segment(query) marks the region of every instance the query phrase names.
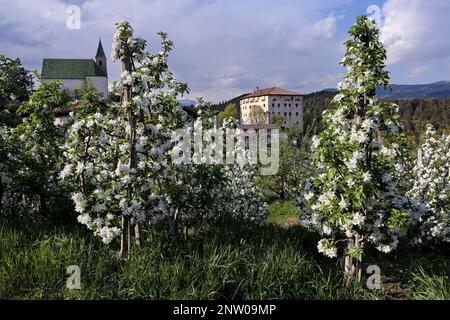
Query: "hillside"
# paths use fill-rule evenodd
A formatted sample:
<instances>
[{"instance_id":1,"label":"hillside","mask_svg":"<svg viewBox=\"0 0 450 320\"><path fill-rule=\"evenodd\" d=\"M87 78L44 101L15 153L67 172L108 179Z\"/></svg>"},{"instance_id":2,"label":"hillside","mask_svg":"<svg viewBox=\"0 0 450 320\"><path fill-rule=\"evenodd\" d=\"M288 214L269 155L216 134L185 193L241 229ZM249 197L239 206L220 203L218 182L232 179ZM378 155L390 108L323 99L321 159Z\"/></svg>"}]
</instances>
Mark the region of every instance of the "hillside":
<instances>
[{"instance_id":1,"label":"hillside","mask_svg":"<svg viewBox=\"0 0 450 320\"><path fill-rule=\"evenodd\" d=\"M450 81L440 81L434 83L428 84L406 85L399 85L393 84L388 89L380 88L377 91L377 96L383 99L424 99L435 98L437 99L450 98Z\"/></svg>"},{"instance_id":2,"label":"hillside","mask_svg":"<svg viewBox=\"0 0 450 320\"><path fill-rule=\"evenodd\" d=\"M446 98L442 99L432 98L434 99L393 99L400 107L400 114L405 125L406 132L412 135L416 140L420 139L427 123L433 124L438 130L446 131L450 131L450 99ZM305 95L304 112L304 122L305 126L313 125L320 130L322 125L322 112L326 109L332 107L331 101L336 93L325 91L321 91ZM385 100L393 100L391 99L382 99Z\"/></svg>"}]
</instances>

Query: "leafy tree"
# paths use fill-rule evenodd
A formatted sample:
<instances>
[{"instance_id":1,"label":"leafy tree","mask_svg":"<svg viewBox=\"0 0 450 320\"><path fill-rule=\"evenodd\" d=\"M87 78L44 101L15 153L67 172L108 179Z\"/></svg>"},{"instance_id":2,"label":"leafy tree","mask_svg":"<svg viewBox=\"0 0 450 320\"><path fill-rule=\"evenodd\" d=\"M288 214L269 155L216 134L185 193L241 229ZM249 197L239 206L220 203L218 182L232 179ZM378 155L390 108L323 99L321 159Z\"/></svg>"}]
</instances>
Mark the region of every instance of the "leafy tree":
<instances>
[{"instance_id":1,"label":"leafy tree","mask_svg":"<svg viewBox=\"0 0 450 320\"><path fill-rule=\"evenodd\" d=\"M33 90L33 78L29 71L22 67L20 59L13 60L2 55L0 55L0 123L14 128L18 123L18 118L16 111L20 104L26 101L32 92Z\"/></svg>"},{"instance_id":2,"label":"leafy tree","mask_svg":"<svg viewBox=\"0 0 450 320\"><path fill-rule=\"evenodd\" d=\"M398 107L393 103L380 102L375 97L375 89L380 86L388 86L389 82L388 72L383 69L386 52L378 38L378 30L373 21L365 16L359 16L349 32L351 39L345 42L347 52L341 64L348 69L343 82L339 84L340 93L332 100L337 107L324 111L324 130L312 140L313 157L317 173L306 186L301 206L305 213L304 218L306 224L320 232L323 237L318 244L318 250L330 257L337 257L340 242L345 244L345 271L349 279L361 276L361 263L365 249L370 245L382 252L390 252L396 248L401 236L410 222L412 212L408 206L409 200L398 192L396 172L401 171L396 159L400 154L400 133L402 126L399 121Z\"/></svg>"},{"instance_id":3,"label":"leafy tree","mask_svg":"<svg viewBox=\"0 0 450 320\"><path fill-rule=\"evenodd\" d=\"M313 130L309 129L302 133L300 127L290 126L287 131L287 139L280 142L280 152L279 169L276 175L264 176L260 177L260 183L263 190L268 197L273 197L285 199L292 199L297 197L299 190L299 186L304 184L308 176L313 175L310 156L310 141L312 136Z\"/></svg>"},{"instance_id":4,"label":"leafy tree","mask_svg":"<svg viewBox=\"0 0 450 320\"><path fill-rule=\"evenodd\" d=\"M85 79L87 80L75 88L75 97L78 99L82 99L86 94L91 93L97 93L96 89L91 79Z\"/></svg>"},{"instance_id":5,"label":"leafy tree","mask_svg":"<svg viewBox=\"0 0 450 320\"><path fill-rule=\"evenodd\" d=\"M52 82L42 84L31 96L29 100L21 105L17 110L17 114L23 117L23 122L16 127L5 131L2 143L6 144L7 152L7 160L3 167L2 178L3 200L3 209L9 208L9 214L27 214L40 213L42 217L49 212L52 198L61 196L61 191L58 185L57 180L62 158L62 149L64 134L63 130L54 125L54 110L63 107L70 101L61 88L61 83Z\"/></svg>"},{"instance_id":6,"label":"leafy tree","mask_svg":"<svg viewBox=\"0 0 450 320\"><path fill-rule=\"evenodd\" d=\"M273 117L273 123L276 124L279 128L283 125L284 121L284 120L283 116L276 114Z\"/></svg>"},{"instance_id":7,"label":"leafy tree","mask_svg":"<svg viewBox=\"0 0 450 320\"><path fill-rule=\"evenodd\" d=\"M268 117L266 113L267 112L264 112L263 108L259 106L254 107L249 113L250 122L253 124L262 124L267 123Z\"/></svg>"},{"instance_id":8,"label":"leafy tree","mask_svg":"<svg viewBox=\"0 0 450 320\"><path fill-rule=\"evenodd\" d=\"M230 103L225 107L224 111L220 112L219 115L219 126L222 126L223 124L224 119L232 118L238 120L239 120L239 113L237 107L235 103Z\"/></svg>"}]
</instances>

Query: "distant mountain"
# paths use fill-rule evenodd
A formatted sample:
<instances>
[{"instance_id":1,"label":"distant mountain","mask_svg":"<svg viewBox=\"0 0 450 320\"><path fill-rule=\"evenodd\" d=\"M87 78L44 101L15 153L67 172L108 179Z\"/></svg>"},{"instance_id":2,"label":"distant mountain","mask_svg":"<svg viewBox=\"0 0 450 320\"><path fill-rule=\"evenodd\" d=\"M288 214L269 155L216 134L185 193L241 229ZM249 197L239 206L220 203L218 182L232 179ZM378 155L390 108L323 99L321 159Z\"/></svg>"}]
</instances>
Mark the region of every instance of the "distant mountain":
<instances>
[{"instance_id":1,"label":"distant mountain","mask_svg":"<svg viewBox=\"0 0 450 320\"><path fill-rule=\"evenodd\" d=\"M340 91L335 88L325 88L327 89L323 89L322 92L329 92L336 93Z\"/></svg>"},{"instance_id":2,"label":"distant mountain","mask_svg":"<svg viewBox=\"0 0 450 320\"><path fill-rule=\"evenodd\" d=\"M190 99L181 99L177 101L179 102L179 103L184 106L192 106L196 104L197 102L196 100Z\"/></svg>"},{"instance_id":3,"label":"distant mountain","mask_svg":"<svg viewBox=\"0 0 450 320\"><path fill-rule=\"evenodd\" d=\"M388 89L380 88L377 89L377 97L384 99L420 99L435 98L439 99L444 98L450 98L450 81L441 81L429 84L407 85L397 85L393 84Z\"/></svg>"}]
</instances>

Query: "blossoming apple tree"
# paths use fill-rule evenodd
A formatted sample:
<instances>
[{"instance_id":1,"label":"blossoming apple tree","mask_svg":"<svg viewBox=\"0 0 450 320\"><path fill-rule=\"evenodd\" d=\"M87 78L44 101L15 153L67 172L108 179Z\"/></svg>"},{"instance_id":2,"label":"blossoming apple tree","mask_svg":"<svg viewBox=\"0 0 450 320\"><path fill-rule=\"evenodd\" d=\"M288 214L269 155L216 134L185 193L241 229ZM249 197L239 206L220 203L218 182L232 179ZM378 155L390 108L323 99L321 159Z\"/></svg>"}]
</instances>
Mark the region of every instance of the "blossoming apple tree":
<instances>
[{"instance_id":1,"label":"blossoming apple tree","mask_svg":"<svg viewBox=\"0 0 450 320\"><path fill-rule=\"evenodd\" d=\"M414 235L413 242L424 245L426 244L444 242L450 242L450 135L446 134L439 135L432 125L428 125L425 134L425 140L420 149L418 158L413 169L413 186L408 194L418 202L418 208L414 227L417 231Z\"/></svg>"},{"instance_id":2,"label":"blossoming apple tree","mask_svg":"<svg viewBox=\"0 0 450 320\"><path fill-rule=\"evenodd\" d=\"M318 250L329 257L337 257L339 247L344 247L345 261L345 271L349 279L359 277L364 250L368 245L372 245L380 251L387 253L395 249L410 220L410 211L407 198L398 193L394 171L399 167L395 160L400 155L399 136L401 129L397 107L394 103L377 101L375 94L378 86L388 86L389 82L388 72L383 69L386 52L378 37L379 32L374 22L365 16L360 16L349 31L351 37L345 44L347 51L341 64L348 68L343 81L338 86L340 92L333 100L335 108L324 112L325 130L313 138L312 149L317 176L312 177L305 187L305 192L299 203L304 213L303 219L306 225L319 231L323 237L318 244Z\"/></svg>"},{"instance_id":3,"label":"blossoming apple tree","mask_svg":"<svg viewBox=\"0 0 450 320\"><path fill-rule=\"evenodd\" d=\"M177 98L187 91L187 85L176 82L168 68L167 59L173 45L165 33L160 33L163 50L155 54L144 51L147 41L133 37L133 30L127 21L118 23L113 45L112 59L122 61L122 72L120 80L114 83L112 88L113 93L121 97L120 102L106 108L106 112L89 113L75 120L69 131L69 136L66 147L68 163L60 175L67 179L72 179L78 183L80 189L72 195L76 209L79 214L78 220L99 235L105 243L109 243L116 237L121 235L121 257L127 258L131 245L131 227L135 225L135 235L138 245L141 237L140 224L146 220L157 219L159 215L166 215L170 199L168 195L174 178L171 173L171 165L168 151L171 146L171 131L183 124L186 116L177 102Z\"/></svg>"}]
</instances>

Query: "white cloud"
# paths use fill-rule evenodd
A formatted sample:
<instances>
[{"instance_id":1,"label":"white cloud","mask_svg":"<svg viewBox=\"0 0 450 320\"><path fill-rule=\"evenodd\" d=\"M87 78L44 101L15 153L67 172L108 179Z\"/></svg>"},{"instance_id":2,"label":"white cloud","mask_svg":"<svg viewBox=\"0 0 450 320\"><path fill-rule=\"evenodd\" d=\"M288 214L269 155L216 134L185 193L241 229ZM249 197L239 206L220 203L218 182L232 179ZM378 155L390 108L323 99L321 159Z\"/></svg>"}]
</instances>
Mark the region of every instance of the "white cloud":
<instances>
[{"instance_id":1,"label":"white cloud","mask_svg":"<svg viewBox=\"0 0 450 320\"><path fill-rule=\"evenodd\" d=\"M384 43L386 47L388 55L388 64L419 62L429 62L435 59L444 59L450 56L450 43L448 40L448 31L450 28L450 21L449 17L450 7L450 1L446 0L387 0L383 7L384 23L381 30L381 39Z\"/></svg>"},{"instance_id":2,"label":"white cloud","mask_svg":"<svg viewBox=\"0 0 450 320\"><path fill-rule=\"evenodd\" d=\"M322 46L335 36L337 29L337 17L334 15L329 15L328 17L322 18L308 25L301 29L294 35L290 41L290 46L294 49L307 53L311 53L317 50L318 47Z\"/></svg>"},{"instance_id":3,"label":"white cloud","mask_svg":"<svg viewBox=\"0 0 450 320\"><path fill-rule=\"evenodd\" d=\"M427 66L424 65L420 66L412 67L409 71L409 76L412 78L414 78L425 73L426 72L430 70L430 66Z\"/></svg>"},{"instance_id":4,"label":"white cloud","mask_svg":"<svg viewBox=\"0 0 450 320\"><path fill-rule=\"evenodd\" d=\"M114 22L123 19L129 20L135 29L135 34L148 40L150 49L159 50L159 41L155 34L159 31L166 31L175 44L175 49L170 58L170 64L179 81L188 82L193 96L201 96L216 101L260 87L282 85L294 90L306 91L319 89L320 81L311 81L314 75L322 76L339 71L338 61L342 58L342 39L337 39L337 26L341 18L333 14L337 1L320 2L313 0L300 1L294 0L280 0L276 2L256 0L241 1L237 0L218 1L204 0L145 0L76 1L81 6L81 30L70 30L66 28L67 8L73 1L52 0L34 1L18 1L0 0L0 46L4 54L13 57L20 57L26 66L40 69L43 57L78 58L89 58L95 55L98 37L102 38L106 54L110 53ZM119 76L119 65L111 63L109 58L108 67L111 82Z\"/></svg>"}]
</instances>

